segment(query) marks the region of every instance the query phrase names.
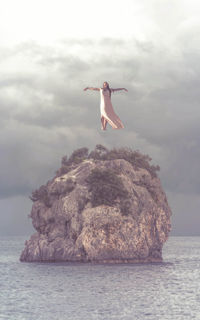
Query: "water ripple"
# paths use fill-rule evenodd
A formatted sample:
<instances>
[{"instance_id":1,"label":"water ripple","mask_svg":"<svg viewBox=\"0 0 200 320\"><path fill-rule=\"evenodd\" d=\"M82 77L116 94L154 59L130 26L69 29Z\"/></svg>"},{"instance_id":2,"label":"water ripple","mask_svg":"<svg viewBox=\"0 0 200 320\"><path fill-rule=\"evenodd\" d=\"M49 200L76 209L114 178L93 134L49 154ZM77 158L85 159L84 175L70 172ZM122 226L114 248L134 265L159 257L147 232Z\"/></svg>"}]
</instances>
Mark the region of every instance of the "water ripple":
<instances>
[{"instance_id":1,"label":"water ripple","mask_svg":"<svg viewBox=\"0 0 200 320\"><path fill-rule=\"evenodd\" d=\"M200 319L199 313L200 309L199 304L200 295L199 291L200 275L200 237L171 237L165 246L163 251L164 263L158 263L142 265L125 264L113 265L106 265L51 263L19 263L19 257L24 245L25 237L0 237L0 319L5 320L90 320L112 319L117 320L183 320Z\"/></svg>"}]
</instances>

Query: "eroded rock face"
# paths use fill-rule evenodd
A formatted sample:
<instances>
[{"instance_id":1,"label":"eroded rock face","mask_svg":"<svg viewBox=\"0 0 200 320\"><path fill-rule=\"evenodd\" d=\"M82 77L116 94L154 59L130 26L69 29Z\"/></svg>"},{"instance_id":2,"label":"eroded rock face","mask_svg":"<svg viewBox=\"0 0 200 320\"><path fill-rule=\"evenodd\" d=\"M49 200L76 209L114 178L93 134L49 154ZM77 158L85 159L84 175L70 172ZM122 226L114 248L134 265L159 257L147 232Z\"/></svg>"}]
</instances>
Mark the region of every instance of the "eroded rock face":
<instances>
[{"instance_id":1,"label":"eroded rock face","mask_svg":"<svg viewBox=\"0 0 200 320\"><path fill-rule=\"evenodd\" d=\"M33 225L37 232L31 236L30 240L25 242L25 246L20 258L21 261L49 261L112 262L116 263L121 262L153 262L162 260L162 246L167 239L171 227L170 220L171 212L165 194L162 189L160 181L158 177L152 177L150 173L145 169L141 169L135 170L131 164L127 161L122 159L104 161L88 159L83 161L74 169L58 177L47 183L45 201L40 199L35 201L32 208L31 215ZM87 178L94 168L116 170L123 183L124 187L128 192L128 209L122 209L121 199L117 199L113 205L100 205L92 208L91 197L91 191L87 182Z\"/></svg>"}]
</instances>

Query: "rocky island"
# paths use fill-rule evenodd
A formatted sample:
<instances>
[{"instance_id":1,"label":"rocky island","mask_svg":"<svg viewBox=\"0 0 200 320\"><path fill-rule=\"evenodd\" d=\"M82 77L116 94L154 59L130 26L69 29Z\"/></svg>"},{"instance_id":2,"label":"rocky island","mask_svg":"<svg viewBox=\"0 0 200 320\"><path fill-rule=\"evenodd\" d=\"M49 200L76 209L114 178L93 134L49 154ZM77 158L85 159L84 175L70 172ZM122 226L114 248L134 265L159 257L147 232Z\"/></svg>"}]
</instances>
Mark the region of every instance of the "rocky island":
<instances>
[{"instance_id":1,"label":"rocky island","mask_svg":"<svg viewBox=\"0 0 200 320\"><path fill-rule=\"evenodd\" d=\"M37 232L32 235L29 240L25 242L25 247L20 257L20 261L35 262L54 262L61 261L113 263L130 263L157 262L162 261L162 247L168 237L171 226L170 221L171 211L157 174L159 167L150 164L151 158L136 151L126 148L115 149L109 150L101 145L97 145L95 149L89 153L87 148L76 149L69 158L63 156L61 168L56 172L56 176L38 189L32 192L31 198L33 204L30 216L34 227Z\"/></svg>"}]
</instances>

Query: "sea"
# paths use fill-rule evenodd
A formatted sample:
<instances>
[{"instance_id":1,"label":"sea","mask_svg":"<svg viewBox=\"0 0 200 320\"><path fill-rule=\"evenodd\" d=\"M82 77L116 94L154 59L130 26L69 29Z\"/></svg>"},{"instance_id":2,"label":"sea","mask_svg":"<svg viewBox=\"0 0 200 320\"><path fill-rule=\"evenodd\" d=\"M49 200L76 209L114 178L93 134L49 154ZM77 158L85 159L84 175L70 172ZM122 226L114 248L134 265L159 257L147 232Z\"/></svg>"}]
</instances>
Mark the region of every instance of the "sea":
<instances>
[{"instance_id":1,"label":"sea","mask_svg":"<svg viewBox=\"0 0 200 320\"><path fill-rule=\"evenodd\" d=\"M170 237L163 248L163 263L138 264L119 264L61 263L28 263L19 261L20 254L24 247L24 243L28 236L1 236L0 241L0 319L5 320L104 320L178 320L200 319L200 237Z\"/></svg>"}]
</instances>

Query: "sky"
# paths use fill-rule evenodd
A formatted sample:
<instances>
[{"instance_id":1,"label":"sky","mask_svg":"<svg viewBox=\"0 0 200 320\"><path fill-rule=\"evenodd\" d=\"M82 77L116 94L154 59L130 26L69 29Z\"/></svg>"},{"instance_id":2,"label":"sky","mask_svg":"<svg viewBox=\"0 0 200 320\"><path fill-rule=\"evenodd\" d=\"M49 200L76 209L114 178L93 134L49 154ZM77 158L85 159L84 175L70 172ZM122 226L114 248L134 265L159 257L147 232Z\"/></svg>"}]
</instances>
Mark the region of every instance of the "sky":
<instances>
[{"instance_id":1,"label":"sky","mask_svg":"<svg viewBox=\"0 0 200 320\"><path fill-rule=\"evenodd\" d=\"M160 165L159 177L172 211L172 228L171 235L194 236L200 235L200 97L200 2L196 0L126 0L122 1L60 0L8 0L0 2L0 175L0 235L31 235L34 231L29 216L32 205L29 194L54 176L61 163L61 158L76 149L84 146L91 149L100 143L109 148L116 147L129 147L151 156L153 164ZM100 120L100 101L99 92L82 90L88 86L101 87L104 81L108 81L111 88L122 87L128 88L128 93L122 91L112 94L112 101L115 111L124 124L125 129L101 131Z\"/></svg>"}]
</instances>

